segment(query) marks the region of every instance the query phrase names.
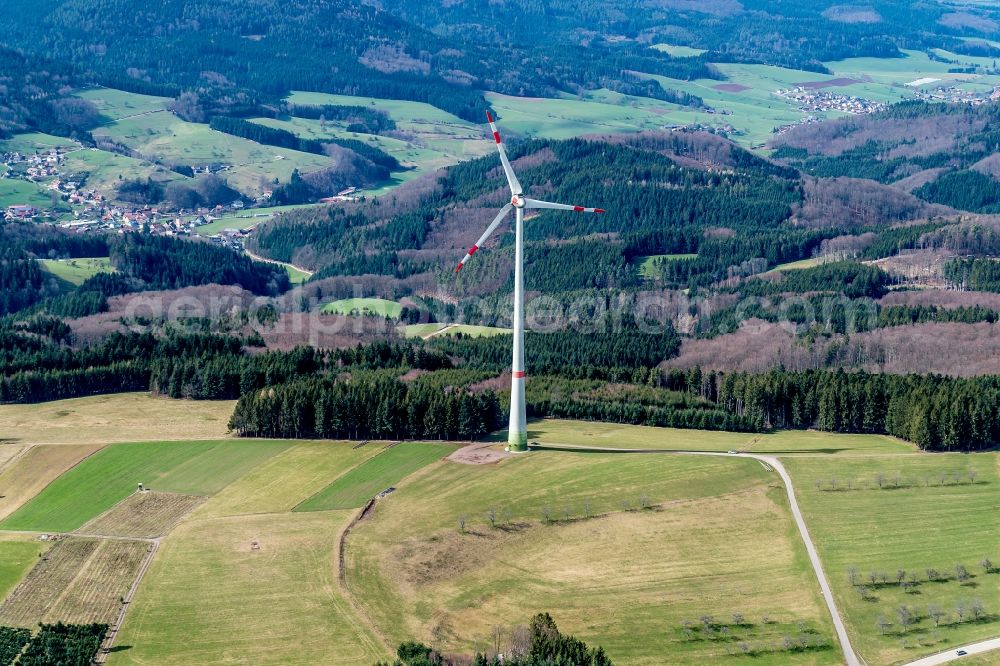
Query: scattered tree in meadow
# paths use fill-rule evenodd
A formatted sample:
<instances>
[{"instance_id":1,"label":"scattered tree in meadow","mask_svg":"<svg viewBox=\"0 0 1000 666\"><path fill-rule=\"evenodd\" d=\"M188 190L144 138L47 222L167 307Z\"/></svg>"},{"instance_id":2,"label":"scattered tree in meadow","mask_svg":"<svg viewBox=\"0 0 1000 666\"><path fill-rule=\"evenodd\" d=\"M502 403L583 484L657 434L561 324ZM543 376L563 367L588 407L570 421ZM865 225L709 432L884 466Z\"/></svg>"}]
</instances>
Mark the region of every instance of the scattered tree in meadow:
<instances>
[{"instance_id":1,"label":"scattered tree in meadow","mask_svg":"<svg viewBox=\"0 0 1000 666\"><path fill-rule=\"evenodd\" d=\"M909 627L913 623L914 619L912 612L906 605L902 605L897 610L897 614L903 633L906 633Z\"/></svg>"},{"instance_id":2,"label":"scattered tree in meadow","mask_svg":"<svg viewBox=\"0 0 1000 666\"><path fill-rule=\"evenodd\" d=\"M935 627L939 626L941 621L946 615L946 613L940 605L936 603L932 603L928 605L928 615L934 623Z\"/></svg>"},{"instance_id":3,"label":"scattered tree in meadow","mask_svg":"<svg viewBox=\"0 0 1000 666\"><path fill-rule=\"evenodd\" d=\"M884 635L887 628L892 625L887 618L883 615L879 615L876 619L875 623L881 634Z\"/></svg>"}]
</instances>

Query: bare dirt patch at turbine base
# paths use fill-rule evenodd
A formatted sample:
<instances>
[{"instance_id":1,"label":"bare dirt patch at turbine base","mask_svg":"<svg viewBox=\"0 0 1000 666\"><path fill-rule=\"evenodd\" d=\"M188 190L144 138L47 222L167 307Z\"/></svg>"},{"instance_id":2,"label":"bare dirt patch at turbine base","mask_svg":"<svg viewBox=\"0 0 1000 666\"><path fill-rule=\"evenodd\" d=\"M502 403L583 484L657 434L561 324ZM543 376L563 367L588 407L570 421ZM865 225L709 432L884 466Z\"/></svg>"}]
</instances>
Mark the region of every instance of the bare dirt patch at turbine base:
<instances>
[{"instance_id":1,"label":"bare dirt patch at turbine base","mask_svg":"<svg viewBox=\"0 0 1000 666\"><path fill-rule=\"evenodd\" d=\"M446 458L447 460L459 463L476 465L493 464L513 455L499 447L496 443L487 443L485 444L473 444L460 448Z\"/></svg>"}]
</instances>

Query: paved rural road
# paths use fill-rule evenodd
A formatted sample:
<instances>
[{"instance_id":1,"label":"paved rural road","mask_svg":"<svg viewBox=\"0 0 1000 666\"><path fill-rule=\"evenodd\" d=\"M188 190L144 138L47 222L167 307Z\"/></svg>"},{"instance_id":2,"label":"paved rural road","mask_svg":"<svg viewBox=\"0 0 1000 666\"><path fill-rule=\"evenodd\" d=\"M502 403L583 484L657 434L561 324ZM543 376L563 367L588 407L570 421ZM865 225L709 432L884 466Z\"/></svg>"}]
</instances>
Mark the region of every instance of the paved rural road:
<instances>
[{"instance_id":1,"label":"paved rural road","mask_svg":"<svg viewBox=\"0 0 1000 666\"><path fill-rule=\"evenodd\" d=\"M940 653L910 662L903 666L934 666L963 658L957 655L958 650L962 650L966 652L970 655L980 654L994 650L1000 650L1000 638L995 638L968 645L957 647Z\"/></svg>"},{"instance_id":2,"label":"paved rural road","mask_svg":"<svg viewBox=\"0 0 1000 666\"><path fill-rule=\"evenodd\" d=\"M807 550L808 555L821 589L823 597L829 611L848 666L865 666L854 651L836 604L829 584L795 497L792 480L780 461L775 457L755 454L741 453L733 454L717 452L603 448L599 447L564 447L541 445L531 448L558 450L598 451L616 453L664 453L668 454L750 458L774 469L780 476L784 484L793 516Z\"/></svg>"}]
</instances>

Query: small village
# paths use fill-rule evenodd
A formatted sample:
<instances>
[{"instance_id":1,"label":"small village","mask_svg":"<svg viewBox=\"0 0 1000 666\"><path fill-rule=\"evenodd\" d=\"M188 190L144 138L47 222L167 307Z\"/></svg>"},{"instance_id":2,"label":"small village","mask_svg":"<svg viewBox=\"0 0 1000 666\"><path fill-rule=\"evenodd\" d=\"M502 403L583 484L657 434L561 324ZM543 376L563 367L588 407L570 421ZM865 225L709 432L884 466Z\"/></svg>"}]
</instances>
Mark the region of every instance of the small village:
<instances>
[{"instance_id":1,"label":"small village","mask_svg":"<svg viewBox=\"0 0 1000 666\"><path fill-rule=\"evenodd\" d=\"M79 181L64 177L60 169L69 150L52 149L46 152L30 154L11 152L0 155L9 177L11 173L17 174L25 181L37 184L54 195L54 199L67 203L68 209L61 213L28 204L13 204L4 209L4 218L8 221L48 221L80 233L116 231L120 233L136 232L172 236L190 235L199 227L212 223L227 214L231 215L244 209L244 201L238 200L228 205L171 212L152 206L114 202L95 188L88 188ZM239 230L226 230L213 238L217 242L238 248L245 233ZM247 213L248 217L270 217L268 213Z\"/></svg>"},{"instance_id":2,"label":"small village","mask_svg":"<svg viewBox=\"0 0 1000 666\"><path fill-rule=\"evenodd\" d=\"M992 101L1000 101L1000 87L995 87L988 95L978 92L961 88L957 86L944 86L932 89L915 88L915 96L919 99L930 102L959 103L979 105Z\"/></svg>"},{"instance_id":3,"label":"small village","mask_svg":"<svg viewBox=\"0 0 1000 666\"><path fill-rule=\"evenodd\" d=\"M0 154L0 160L8 178L12 176L37 185L53 195L53 201L63 201L69 206L61 212L29 204L14 204L5 208L2 215L6 221L28 221L51 222L80 233L102 232L137 233L170 236L188 236L194 234L198 228L210 224L225 215L232 216L246 207L241 199L230 204L192 210L166 211L154 206L131 204L112 201L104 194L65 174L63 170L67 154L77 149L53 148L47 151L28 154L15 151ZM240 250L248 230L225 229L218 233L206 237L216 243ZM245 217L270 218L270 213L246 211ZM355 191L351 189L329 199L340 201L345 200Z\"/></svg>"},{"instance_id":4,"label":"small village","mask_svg":"<svg viewBox=\"0 0 1000 666\"><path fill-rule=\"evenodd\" d=\"M775 91L775 95L794 102L799 105L799 110L806 112L826 112L833 111L857 115L873 113L884 109L887 105L856 96L850 96L799 86L788 89L780 89Z\"/></svg>"}]
</instances>

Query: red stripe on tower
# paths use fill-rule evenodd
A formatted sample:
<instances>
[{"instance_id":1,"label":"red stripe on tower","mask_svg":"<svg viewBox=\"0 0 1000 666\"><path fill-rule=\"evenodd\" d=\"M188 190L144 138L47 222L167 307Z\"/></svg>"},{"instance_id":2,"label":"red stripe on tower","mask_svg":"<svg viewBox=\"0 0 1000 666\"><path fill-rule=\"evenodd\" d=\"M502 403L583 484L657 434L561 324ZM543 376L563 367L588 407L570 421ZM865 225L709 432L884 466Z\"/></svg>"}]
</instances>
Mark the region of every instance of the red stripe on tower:
<instances>
[{"instance_id":1,"label":"red stripe on tower","mask_svg":"<svg viewBox=\"0 0 1000 666\"><path fill-rule=\"evenodd\" d=\"M470 257L479 249L477 245L473 245L470 249L468 253Z\"/></svg>"},{"instance_id":2,"label":"red stripe on tower","mask_svg":"<svg viewBox=\"0 0 1000 666\"><path fill-rule=\"evenodd\" d=\"M513 377L516 378L523 378L527 375L525 371L517 371L513 373Z\"/></svg>"},{"instance_id":3,"label":"red stripe on tower","mask_svg":"<svg viewBox=\"0 0 1000 666\"><path fill-rule=\"evenodd\" d=\"M495 140L496 143L499 144L501 143L501 138L499 132L494 131L496 132L493 132L493 136Z\"/></svg>"},{"instance_id":4,"label":"red stripe on tower","mask_svg":"<svg viewBox=\"0 0 1000 666\"><path fill-rule=\"evenodd\" d=\"M585 210L585 208L581 206L574 206L573 210L576 212L584 212Z\"/></svg>"}]
</instances>

